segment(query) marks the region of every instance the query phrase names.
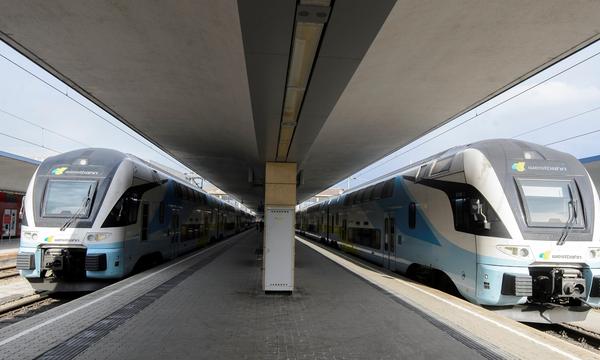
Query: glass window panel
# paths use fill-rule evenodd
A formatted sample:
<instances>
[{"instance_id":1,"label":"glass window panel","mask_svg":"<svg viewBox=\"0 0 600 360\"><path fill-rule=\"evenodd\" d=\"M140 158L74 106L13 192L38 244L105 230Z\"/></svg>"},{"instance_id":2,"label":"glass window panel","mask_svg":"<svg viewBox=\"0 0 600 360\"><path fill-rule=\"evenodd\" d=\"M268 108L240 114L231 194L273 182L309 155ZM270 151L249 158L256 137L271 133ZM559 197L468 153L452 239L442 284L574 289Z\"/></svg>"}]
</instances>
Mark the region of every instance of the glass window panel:
<instances>
[{"instance_id":1,"label":"glass window panel","mask_svg":"<svg viewBox=\"0 0 600 360\"><path fill-rule=\"evenodd\" d=\"M574 192L574 184L569 181L561 181L530 179L520 179L519 182L528 224L536 226L565 226L573 215L572 201L575 195L576 214L581 214L580 209L579 200ZM581 224L582 220L582 216L577 216L575 224Z\"/></svg>"},{"instance_id":2,"label":"glass window panel","mask_svg":"<svg viewBox=\"0 0 600 360\"><path fill-rule=\"evenodd\" d=\"M89 195L90 199L94 193L96 181L84 181L52 180L48 182L45 197L45 203L43 212L45 216L70 217L79 212L79 217L87 217L91 206L91 201L85 203Z\"/></svg>"}]
</instances>

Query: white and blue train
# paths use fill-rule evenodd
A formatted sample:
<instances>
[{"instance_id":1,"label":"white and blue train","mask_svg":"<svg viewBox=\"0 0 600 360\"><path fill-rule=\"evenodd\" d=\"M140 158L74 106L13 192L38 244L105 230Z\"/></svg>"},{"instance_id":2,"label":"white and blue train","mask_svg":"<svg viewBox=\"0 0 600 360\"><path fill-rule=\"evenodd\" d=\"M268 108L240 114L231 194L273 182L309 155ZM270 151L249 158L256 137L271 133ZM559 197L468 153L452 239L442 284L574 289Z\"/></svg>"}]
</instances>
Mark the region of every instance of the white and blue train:
<instances>
[{"instance_id":1,"label":"white and blue train","mask_svg":"<svg viewBox=\"0 0 600 360\"><path fill-rule=\"evenodd\" d=\"M109 149L81 149L51 157L42 162L30 182L24 201L21 240L16 267L35 289L61 291L83 291L95 289L107 281L123 278L138 268L177 256L239 232L250 226L254 220L252 216L210 195L134 156Z\"/></svg>"},{"instance_id":2,"label":"white and blue train","mask_svg":"<svg viewBox=\"0 0 600 360\"><path fill-rule=\"evenodd\" d=\"M339 247L344 250L395 271L451 282L463 297L474 303L498 310L518 320L550 322L583 320L592 306L600 304L600 222L598 195L586 170L574 157L536 144L511 140L488 140L450 149L405 168L394 174L299 212L296 221L298 231Z\"/></svg>"}]
</instances>

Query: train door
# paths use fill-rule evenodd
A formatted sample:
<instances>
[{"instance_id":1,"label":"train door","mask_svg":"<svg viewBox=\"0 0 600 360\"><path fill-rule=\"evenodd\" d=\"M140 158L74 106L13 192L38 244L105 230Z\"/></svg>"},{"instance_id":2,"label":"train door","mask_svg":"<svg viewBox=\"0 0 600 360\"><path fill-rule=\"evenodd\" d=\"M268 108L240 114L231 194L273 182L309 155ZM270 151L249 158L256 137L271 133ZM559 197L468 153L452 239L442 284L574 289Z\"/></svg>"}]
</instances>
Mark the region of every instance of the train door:
<instances>
[{"instance_id":1,"label":"train door","mask_svg":"<svg viewBox=\"0 0 600 360\"><path fill-rule=\"evenodd\" d=\"M336 238L335 233L335 217L333 213L330 213L330 237L329 235L330 242L334 242Z\"/></svg>"},{"instance_id":2,"label":"train door","mask_svg":"<svg viewBox=\"0 0 600 360\"><path fill-rule=\"evenodd\" d=\"M384 266L388 268L393 271L397 270L396 269L395 252L396 247L395 244L395 221L394 217L392 213L386 213L384 220Z\"/></svg>"},{"instance_id":3,"label":"train door","mask_svg":"<svg viewBox=\"0 0 600 360\"><path fill-rule=\"evenodd\" d=\"M141 241L148 241L149 239L149 203L143 201L142 205L141 226L140 233L140 237Z\"/></svg>"},{"instance_id":4,"label":"train door","mask_svg":"<svg viewBox=\"0 0 600 360\"><path fill-rule=\"evenodd\" d=\"M326 242L329 243L331 239L331 234L330 230L331 224L329 216L329 209L328 207L325 214L326 220L325 227L326 238Z\"/></svg>"},{"instance_id":5,"label":"train door","mask_svg":"<svg viewBox=\"0 0 600 360\"><path fill-rule=\"evenodd\" d=\"M225 225L224 223L225 219L224 214L219 208L218 217L218 239L220 240L225 237L224 236Z\"/></svg>"},{"instance_id":6,"label":"train door","mask_svg":"<svg viewBox=\"0 0 600 360\"><path fill-rule=\"evenodd\" d=\"M172 257L176 257L179 251L180 237L179 214L174 211L171 216L170 229L170 242Z\"/></svg>"}]
</instances>

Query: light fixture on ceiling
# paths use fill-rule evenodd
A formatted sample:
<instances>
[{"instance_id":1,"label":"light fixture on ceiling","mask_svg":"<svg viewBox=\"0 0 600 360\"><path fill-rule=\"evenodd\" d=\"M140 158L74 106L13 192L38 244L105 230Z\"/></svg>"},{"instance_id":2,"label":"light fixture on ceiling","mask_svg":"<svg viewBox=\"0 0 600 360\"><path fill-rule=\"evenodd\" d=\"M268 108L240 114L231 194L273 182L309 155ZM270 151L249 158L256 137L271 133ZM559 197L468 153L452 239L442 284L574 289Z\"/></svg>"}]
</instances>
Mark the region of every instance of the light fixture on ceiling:
<instances>
[{"instance_id":1,"label":"light fixture on ceiling","mask_svg":"<svg viewBox=\"0 0 600 360\"><path fill-rule=\"evenodd\" d=\"M292 51L288 71L279 136L279 141L277 151L277 161L286 161L292 139L297 123L309 78L313 67L325 24L329 17L331 0L301 0L296 10L296 18Z\"/></svg>"}]
</instances>

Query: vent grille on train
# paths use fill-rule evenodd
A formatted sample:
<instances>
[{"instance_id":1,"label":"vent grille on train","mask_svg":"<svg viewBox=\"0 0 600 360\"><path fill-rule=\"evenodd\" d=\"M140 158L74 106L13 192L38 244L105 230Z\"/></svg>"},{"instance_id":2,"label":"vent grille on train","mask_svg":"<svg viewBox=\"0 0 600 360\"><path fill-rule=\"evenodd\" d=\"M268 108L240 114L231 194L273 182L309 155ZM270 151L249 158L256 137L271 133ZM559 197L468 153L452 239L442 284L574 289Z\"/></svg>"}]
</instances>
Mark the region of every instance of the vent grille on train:
<instances>
[{"instance_id":1,"label":"vent grille on train","mask_svg":"<svg viewBox=\"0 0 600 360\"><path fill-rule=\"evenodd\" d=\"M86 271L102 271L106 270L107 267L106 254L89 254L86 256L85 263L85 267Z\"/></svg>"},{"instance_id":2,"label":"vent grille on train","mask_svg":"<svg viewBox=\"0 0 600 360\"><path fill-rule=\"evenodd\" d=\"M532 296L532 277L528 275L516 275L504 273L503 278L501 292L502 295L523 296Z\"/></svg>"},{"instance_id":3,"label":"vent grille on train","mask_svg":"<svg viewBox=\"0 0 600 360\"><path fill-rule=\"evenodd\" d=\"M33 253L20 253L17 255L16 262L16 268L19 270L30 270L35 269L35 257Z\"/></svg>"}]
</instances>

